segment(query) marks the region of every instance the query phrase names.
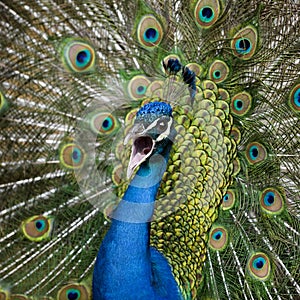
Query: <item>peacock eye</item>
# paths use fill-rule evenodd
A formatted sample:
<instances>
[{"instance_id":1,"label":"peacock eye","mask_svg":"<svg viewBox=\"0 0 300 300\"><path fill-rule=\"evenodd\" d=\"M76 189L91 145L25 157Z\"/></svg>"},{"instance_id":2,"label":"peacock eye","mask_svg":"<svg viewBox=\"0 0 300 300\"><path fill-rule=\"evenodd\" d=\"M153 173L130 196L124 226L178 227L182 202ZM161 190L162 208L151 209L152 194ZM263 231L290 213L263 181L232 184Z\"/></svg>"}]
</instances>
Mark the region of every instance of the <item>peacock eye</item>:
<instances>
[{"instance_id":1,"label":"peacock eye","mask_svg":"<svg viewBox=\"0 0 300 300\"><path fill-rule=\"evenodd\" d=\"M158 123L158 126L157 126L160 131L165 131L167 128L167 123L164 121L162 121Z\"/></svg>"},{"instance_id":2,"label":"peacock eye","mask_svg":"<svg viewBox=\"0 0 300 300\"><path fill-rule=\"evenodd\" d=\"M234 55L239 58L243 60L246 60L251 58L255 53L257 46L258 35L257 32L256 28L255 28L251 26L247 26L236 33L236 34L233 38L231 43L231 47Z\"/></svg>"},{"instance_id":3,"label":"peacock eye","mask_svg":"<svg viewBox=\"0 0 300 300\"><path fill-rule=\"evenodd\" d=\"M69 283L61 288L59 291L57 295L57 299L66 300L73 300L90 299L90 293L89 289L85 284Z\"/></svg>"},{"instance_id":4,"label":"peacock eye","mask_svg":"<svg viewBox=\"0 0 300 300\"><path fill-rule=\"evenodd\" d=\"M64 66L68 71L79 73L88 72L93 71L95 67L96 63L96 55L95 50L87 41L81 40L68 38L61 44L61 59Z\"/></svg>"},{"instance_id":5,"label":"peacock eye","mask_svg":"<svg viewBox=\"0 0 300 300\"><path fill-rule=\"evenodd\" d=\"M49 217L50 216L39 215L35 215L31 217L22 222L21 227L23 233L25 237L32 241L38 242L47 239L51 234L51 233L53 226L53 218Z\"/></svg>"}]
</instances>

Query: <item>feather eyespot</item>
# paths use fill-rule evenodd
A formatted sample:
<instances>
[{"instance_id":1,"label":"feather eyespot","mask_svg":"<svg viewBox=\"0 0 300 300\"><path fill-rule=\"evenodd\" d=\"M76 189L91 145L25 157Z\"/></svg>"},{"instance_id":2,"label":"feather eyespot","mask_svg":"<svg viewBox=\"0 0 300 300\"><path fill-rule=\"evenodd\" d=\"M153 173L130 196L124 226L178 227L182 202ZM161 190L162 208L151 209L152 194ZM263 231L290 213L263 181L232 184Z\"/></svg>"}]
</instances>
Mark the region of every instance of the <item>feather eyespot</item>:
<instances>
[{"instance_id":1,"label":"feather eyespot","mask_svg":"<svg viewBox=\"0 0 300 300\"><path fill-rule=\"evenodd\" d=\"M83 165L85 161L86 157L85 151L78 144L74 143L67 143L60 148L59 158L61 163L65 168L73 170L80 169Z\"/></svg>"},{"instance_id":2,"label":"feather eyespot","mask_svg":"<svg viewBox=\"0 0 300 300\"><path fill-rule=\"evenodd\" d=\"M38 242L43 240L49 237L51 233L52 230L53 218L44 216L42 215L36 215L38 216L33 216L29 218L22 222L21 227L23 233L25 237L32 241Z\"/></svg>"},{"instance_id":3,"label":"feather eyespot","mask_svg":"<svg viewBox=\"0 0 300 300\"><path fill-rule=\"evenodd\" d=\"M242 116L246 115L249 111L252 105L252 97L249 93L245 92L241 92L233 96L231 100L230 107L233 114L233 115L238 116Z\"/></svg>"},{"instance_id":4,"label":"feather eyespot","mask_svg":"<svg viewBox=\"0 0 300 300\"><path fill-rule=\"evenodd\" d=\"M141 99L145 97L147 89L151 82L150 81L146 76L140 75L138 75L134 77L129 81L127 88L129 95L135 100Z\"/></svg>"},{"instance_id":5,"label":"feather eyespot","mask_svg":"<svg viewBox=\"0 0 300 300\"><path fill-rule=\"evenodd\" d=\"M276 215L274 214L279 214L283 211L284 205L284 195L275 188L270 187L263 190L260 196L260 204L263 211L269 214Z\"/></svg>"},{"instance_id":6,"label":"feather eyespot","mask_svg":"<svg viewBox=\"0 0 300 300\"><path fill-rule=\"evenodd\" d=\"M271 267L270 260L268 256L264 253L260 252L256 252L258 253L253 254L248 261L247 266L248 271L250 275L254 278L258 280L264 281L268 279L270 277Z\"/></svg>"},{"instance_id":7,"label":"feather eyespot","mask_svg":"<svg viewBox=\"0 0 300 300\"><path fill-rule=\"evenodd\" d=\"M120 125L118 119L112 114L108 112L98 111L96 111L89 114L88 119L90 126L90 128L93 132L101 137L105 136L109 136L113 133L114 133L119 129Z\"/></svg>"},{"instance_id":8,"label":"feather eyespot","mask_svg":"<svg viewBox=\"0 0 300 300\"><path fill-rule=\"evenodd\" d=\"M220 226L214 226L211 230L209 234L209 247L215 250L220 250L218 251L224 250L227 245L228 239L228 233L226 229L224 227Z\"/></svg>"},{"instance_id":9,"label":"feather eyespot","mask_svg":"<svg viewBox=\"0 0 300 300\"><path fill-rule=\"evenodd\" d=\"M223 197L223 200L221 205L223 210L228 210L232 208L233 206L234 208L235 202L235 194L234 190L228 189L226 193Z\"/></svg>"},{"instance_id":10,"label":"feather eyespot","mask_svg":"<svg viewBox=\"0 0 300 300\"><path fill-rule=\"evenodd\" d=\"M294 112L299 113L300 109L300 84L297 84L292 90L289 97L288 102L289 106L291 107Z\"/></svg>"},{"instance_id":11,"label":"feather eyespot","mask_svg":"<svg viewBox=\"0 0 300 300\"><path fill-rule=\"evenodd\" d=\"M252 164L256 164L261 162L266 159L267 155L267 151L265 147L261 144L257 142L251 142L253 143L249 143L246 148L246 157L249 163Z\"/></svg>"},{"instance_id":12,"label":"feather eyespot","mask_svg":"<svg viewBox=\"0 0 300 300\"><path fill-rule=\"evenodd\" d=\"M215 60L210 67L209 72L209 78L216 83L220 83L226 80L229 74L229 69L228 65L224 62L220 60Z\"/></svg>"},{"instance_id":13,"label":"feather eyespot","mask_svg":"<svg viewBox=\"0 0 300 300\"><path fill-rule=\"evenodd\" d=\"M257 31L253 26L249 25L238 32L236 34L233 38L231 42L231 48L235 56L243 60L246 60L251 58L254 54L256 50L258 40L258 36Z\"/></svg>"},{"instance_id":14,"label":"feather eyespot","mask_svg":"<svg viewBox=\"0 0 300 300\"><path fill-rule=\"evenodd\" d=\"M88 288L83 284L71 283L66 285L60 289L57 295L57 299L60 300L81 300L90 299L90 292Z\"/></svg>"},{"instance_id":15,"label":"feather eyespot","mask_svg":"<svg viewBox=\"0 0 300 300\"><path fill-rule=\"evenodd\" d=\"M220 2L217 0L200 0L196 5L194 11L194 16L197 23L200 27L205 29L209 28L214 24L216 23L219 17L221 9Z\"/></svg>"},{"instance_id":16,"label":"feather eyespot","mask_svg":"<svg viewBox=\"0 0 300 300\"><path fill-rule=\"evenodd\" d=\"M63 64L68 71L78 72L79 73L88 72L92 71L95 67L95 63L96 57L94 48L89 44L83 40L69 38L64 41L61 52Z\"/></svg>"},{"instance_id":17,"label":"feather eyespot","mask_svg":"<svg viewBox=\"0 0 300 300\"><path fill-rule=\"evenodd\" d=\"M145 15L140 21L138 25L137 32L138 41L139 41L141 45L145 47L150 49L159 45L163 38L163 30L162 26L158 20L152 15Z\"/></svg>"}]
</instances>

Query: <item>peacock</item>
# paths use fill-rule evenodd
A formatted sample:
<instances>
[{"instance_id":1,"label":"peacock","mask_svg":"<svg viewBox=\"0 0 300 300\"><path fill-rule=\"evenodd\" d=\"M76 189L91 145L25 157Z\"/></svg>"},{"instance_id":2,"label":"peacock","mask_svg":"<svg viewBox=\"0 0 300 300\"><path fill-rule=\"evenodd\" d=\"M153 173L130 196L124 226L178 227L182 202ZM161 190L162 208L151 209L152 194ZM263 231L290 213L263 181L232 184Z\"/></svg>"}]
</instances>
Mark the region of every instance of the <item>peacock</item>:
<instances>
[{"instance_id":1,"label":"peacock","mask_svg":"<svg viewBox=\"0 0 300 300\"><path fill-rule=\"evenodd\" d=\"M111 0L33 0L1 0L0 41L1 48L0 77L0 300L53 299L73 300L128 299L181 299L300 299L300 79L300 4L298 0Z\"/></svg>"}]
</instances>

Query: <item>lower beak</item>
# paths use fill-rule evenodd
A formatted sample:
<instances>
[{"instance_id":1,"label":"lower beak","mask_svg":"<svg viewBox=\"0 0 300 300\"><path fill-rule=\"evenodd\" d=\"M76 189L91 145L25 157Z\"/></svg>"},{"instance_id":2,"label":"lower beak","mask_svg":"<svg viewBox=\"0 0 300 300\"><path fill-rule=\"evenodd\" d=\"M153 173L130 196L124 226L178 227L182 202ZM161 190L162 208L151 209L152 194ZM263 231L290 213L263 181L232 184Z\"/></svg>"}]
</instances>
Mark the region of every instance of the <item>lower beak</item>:
<instances>
[{"instance_id":1,"label":"lower beak","mask_svg":"<svg viewBox=\"0 0 300 300\"><path fill-rule=\"evenodd\" d=\"M127 170L127 178L129 179L132 175L135 169L139 166L152 154L154 147L155 143L153 139L150 136L146 135L135 136L133 143L130 159Z\"/></svg>"}]
</instances>

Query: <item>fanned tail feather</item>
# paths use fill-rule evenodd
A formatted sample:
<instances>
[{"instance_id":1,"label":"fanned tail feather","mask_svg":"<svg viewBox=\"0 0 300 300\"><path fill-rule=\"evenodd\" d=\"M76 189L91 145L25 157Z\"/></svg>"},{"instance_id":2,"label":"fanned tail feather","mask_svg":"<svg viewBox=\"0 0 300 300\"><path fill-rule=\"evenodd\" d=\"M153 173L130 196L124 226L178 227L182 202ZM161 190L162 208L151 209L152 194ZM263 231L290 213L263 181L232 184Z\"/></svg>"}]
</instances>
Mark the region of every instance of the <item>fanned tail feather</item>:
<instances>
[{"instance_id":1,"label":"fanned tail feather","mask_svg":"<svg viewBox=\"0 0 300 300\"><path fill-rule=\"evenodd\" d=\"M300 295L299 271L300 259L300 207L299 110L300 104L299 21L300 1L245 1L223 1L219 0L181 1L140 0L134 1L22 1L1 1L0 40L1 50L0 75L0 179L0 298L19 297L57 297L61 299L91 299L91 277L99 246L109 226L109 217L129 184L125 173L130 153L123 140L132 125L137 109L149 101L165 101L173 105L177 136L157 199L157 204L151 227L151 244L166 256L185 299L297 299Z\"/></svg>"}]
</instances>

